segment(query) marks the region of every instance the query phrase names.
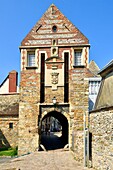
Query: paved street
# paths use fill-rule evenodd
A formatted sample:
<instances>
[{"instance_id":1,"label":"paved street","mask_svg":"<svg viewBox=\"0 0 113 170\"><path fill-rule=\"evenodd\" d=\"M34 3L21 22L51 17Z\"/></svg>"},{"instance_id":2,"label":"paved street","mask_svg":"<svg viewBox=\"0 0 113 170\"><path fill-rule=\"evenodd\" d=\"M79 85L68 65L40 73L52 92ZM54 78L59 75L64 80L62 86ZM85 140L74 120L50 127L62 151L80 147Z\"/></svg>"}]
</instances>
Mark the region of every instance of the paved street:
<instances>
[{"instance_id":1,"label":"paved street","mask_svg":"<svg viewBox=\"0 0 113 170\"><path fill-rule=\"evenodd\" d=\"M52 133L49 135L44 135L42 136L42 140L43 144L48 151L37 151L28 155L26 155L16 158L11 159L8 158L0 159L0 170L82 170L84 169L82 164L79 163L75 160L71 151L67 151L62 148L63 147L59 133Z\"/></svg>"},{"instance_id":2,"label":"paved street","mask_svg":"<svg viewBox=\"0 0 113 170\"><path fill-rule=\"evenodd\" d=\"M74 158L73 157L72 153L69 151L64 151L61 149L57 150L54 150L46 152L45 151L37 152L27 155L16 158L8 162L4 163L0 163L0 170L82 170L84 169L82 165L80 163L76 162Z\"/></svg>"}]
</instances>

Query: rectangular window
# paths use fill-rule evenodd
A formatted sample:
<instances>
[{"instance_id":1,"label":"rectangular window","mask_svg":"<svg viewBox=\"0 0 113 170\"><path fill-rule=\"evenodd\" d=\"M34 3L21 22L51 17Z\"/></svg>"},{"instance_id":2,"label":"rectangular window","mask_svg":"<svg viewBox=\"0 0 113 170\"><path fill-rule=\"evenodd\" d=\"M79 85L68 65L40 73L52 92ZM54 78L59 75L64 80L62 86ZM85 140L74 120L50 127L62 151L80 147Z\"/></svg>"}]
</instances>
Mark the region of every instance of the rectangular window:
<instances>
[{"instance_id":1,"label":"rectangular window","mask_svg":"<svg viewBox=\"0 0 113 170\"><path fill-rule=\"evenodd\" d=\"M81 59L82 51L75 51L74 54L74 65L76 66L80 66L81 64Z\"/></svg>"},{"instance_id":2,"label":"rectangular window","mask_svg":"<svg viewBox=\"0 0 113 170\"><path fill-rule=\"evenodd\" d=\"M13 129L13 123L9 123L9 129Z\"/></svg>"},{"instance_id":3,"label":"rectangular window","mask_svg":"<svg viewBox=\"0 0 113 170\"><path fill-rule=\"evenodd\" d=\"M94 95L95 93L95 95L98 94L99 89L100 85L100 81L90 81L89 84L89 94L90 94Z\"/></svg>"},{"instance_id":4,"label":"rectangular window","mask_svg":"<svg viewBox=\"0 0 113 170\"><path fill-rule=\"evenodd\" d=\"M28 52L28 60L27 64L30 68L31 67L35 66L35 52Z\"/></svg>"}]
</instances>

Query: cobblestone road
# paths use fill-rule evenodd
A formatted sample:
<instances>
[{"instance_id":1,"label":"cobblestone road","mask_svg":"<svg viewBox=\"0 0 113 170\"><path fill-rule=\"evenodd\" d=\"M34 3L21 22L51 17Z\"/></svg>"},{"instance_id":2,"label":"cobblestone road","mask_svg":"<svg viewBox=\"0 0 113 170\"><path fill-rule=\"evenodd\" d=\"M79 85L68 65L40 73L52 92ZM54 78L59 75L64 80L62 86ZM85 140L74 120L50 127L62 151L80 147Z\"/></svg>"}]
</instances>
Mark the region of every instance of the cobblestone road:
<instances>
[{"instance_id":1,"label":"cobblestone road","mask_svg":"<svg viewBox=\"0 0 113 170\"><path fill-rule=\"evenodd\" d=\"M55 133L53 134L51 134L48 136L43 135L43 143L45 147L48 151L44 151L36 152L16 158L12 159L6 158L0 159L0 170L84 170L83 165L77 162L76 161L73 156L71 151L67 151L63 149L61 149L62 147L61 140L60 142L59 134ZM56 150L53 150L54 149Z\"/></svg>"},{"instance_id":2,"label":"cobblestone road","mask_svg":"<svg viewBox=\"0 0 113 170\"><path fill-rule=\"evenodd\" d=\"M83 165L77 162L76 162L74 158L73 157L72 152L68 151L61 150L59 149L60 150L47 151L49 152L44 151L32 153L28 155L22 156L9 161L10 162L0 163L0 170L84 170Z\"/></svg>"}]
</instances>

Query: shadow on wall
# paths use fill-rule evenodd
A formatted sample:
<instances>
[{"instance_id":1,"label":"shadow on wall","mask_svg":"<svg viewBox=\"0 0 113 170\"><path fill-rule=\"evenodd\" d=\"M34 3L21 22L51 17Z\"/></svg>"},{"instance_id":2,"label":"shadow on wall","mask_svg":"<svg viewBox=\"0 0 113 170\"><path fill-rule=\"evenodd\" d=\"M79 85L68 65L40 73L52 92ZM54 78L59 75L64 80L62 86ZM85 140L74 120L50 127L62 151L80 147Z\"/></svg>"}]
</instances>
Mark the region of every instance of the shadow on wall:
<instances>
[{"instance_id":1,"label":"shadow on wall","mask_svg":"<svg viewBox=\"0 0 113 170\"><path fill-rule=\"evenodd\" d=\"M89 98L89 111L91 111L93 109L94 105L93 101Z\"/></svg>"},{"instance_id":2,"label":"shadow on wall","mask_svg":"<svg viewBox=\"0 0 113 170\"><path fill-rule=\"evenodd\" d=\"M0 149L4 148L8 148L11 147L9 143L1 130L0 128Z\"/></svg>"},{"instance_id":3,"label":"shadow on wall","mask_svg":"<svg viewBox=\"0 0 113 170\"><path fill-rule=\"evenodd\" d=\"M89 133L89 160L92 161L92 133Z\"/></svg>"}]
</instances>

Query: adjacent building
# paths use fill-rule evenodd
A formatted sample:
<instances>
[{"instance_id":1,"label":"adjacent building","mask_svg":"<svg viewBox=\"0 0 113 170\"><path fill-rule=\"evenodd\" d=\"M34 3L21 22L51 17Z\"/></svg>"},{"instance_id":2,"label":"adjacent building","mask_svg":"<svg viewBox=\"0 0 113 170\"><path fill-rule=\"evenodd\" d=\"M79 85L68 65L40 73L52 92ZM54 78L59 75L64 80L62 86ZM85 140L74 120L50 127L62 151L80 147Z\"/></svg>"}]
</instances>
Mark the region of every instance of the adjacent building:
<instances>
[{"instance_id":1,"label":"adjacent building","mask_svg":"<svg viewBox=\"0 0 113 170\"><path fill-rule=\"evenodd\" d=\"M18 131L19 113L19 97L18 80L18 76L17 72L13 70L13 71L10 72L6 78L2 83L0 86L0 148L7 147L14 147L18 146Z\"/></svg>"},{"instance_id":2,"label":"adjacent building","mask_svg":"<svg viewBox=\"0 0 113 170\"><path fill-rule=\"evenodd\" d=\"M100 86L101 82L101 76L98 74L100 70L96 63L92 60L89 64L89 70L91 71L92 75L92 77L89 77L89 111L93 110L95 105L96 100Z\"/></svg>"},{"instance_id":3,"label":"adjacent building","mask_svg":"<svg viewBox=\"0 0 113 170\"><path fill-rule=\"evenodd\" d=\"M8 76L7 76L0 86L0 94L4 94L15 93L19 93L18 80L18 74L15 70L11 70L13 71L9 72Z\"/></svg>"},{"instance_id":4,"label":"adjacent building","mask_svg":"<svg viewBox=\"0 0 113 170\"><path fill-rule=\"evenodd\" d=\"M102 80L97 98L95 105L94 110L90 112L90 146L92 166L96 168L97 169L107 170L108 169L112 170L113 168L113 99L112 101L113 95L113 83L112 85L113 79L113 60L109 62L99 73L102 78Z\"/></svg>"}]
</instances>

